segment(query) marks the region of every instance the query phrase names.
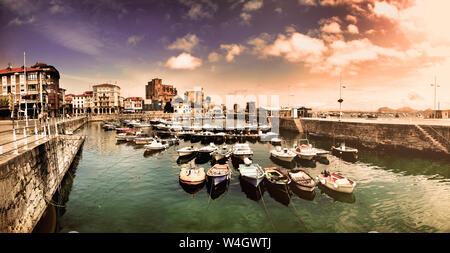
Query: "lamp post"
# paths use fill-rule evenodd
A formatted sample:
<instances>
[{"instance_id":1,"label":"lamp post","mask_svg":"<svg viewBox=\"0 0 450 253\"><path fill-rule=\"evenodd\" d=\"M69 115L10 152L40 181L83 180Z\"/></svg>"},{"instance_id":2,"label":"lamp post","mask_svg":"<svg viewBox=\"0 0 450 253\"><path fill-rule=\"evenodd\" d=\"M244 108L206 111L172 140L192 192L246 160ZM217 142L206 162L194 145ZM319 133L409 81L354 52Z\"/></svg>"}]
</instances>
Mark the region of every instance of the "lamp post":
<instances>
[{"instance_id":1,"label":"lamp post","mask_svg":"<svg viewBox=\"0 0 450 253\"><path fill-rule=\"evenodd\" d=\"M436 103L437 91L437 87L440 87L440 85L438 85L436 79L436 75L434 79L434 84L431 84L432 88L434 85L434 109L436 112Z\"/></svg>"},{"instance_id":2,"label":"lamp post","mask_svg":"<svg viewBox=\"0 0 450 253\"><path fill-rule=\"evenodd\" d=\"M342 85L342 75L341 73L340 80L340 94L339 98L340 97L338 101L340 106L339 113L339 121L341 121L342 115L342 103L344 100L342 98L342 89L345 88L346 88L346 87Z\"/></svg>"}]
</instances>

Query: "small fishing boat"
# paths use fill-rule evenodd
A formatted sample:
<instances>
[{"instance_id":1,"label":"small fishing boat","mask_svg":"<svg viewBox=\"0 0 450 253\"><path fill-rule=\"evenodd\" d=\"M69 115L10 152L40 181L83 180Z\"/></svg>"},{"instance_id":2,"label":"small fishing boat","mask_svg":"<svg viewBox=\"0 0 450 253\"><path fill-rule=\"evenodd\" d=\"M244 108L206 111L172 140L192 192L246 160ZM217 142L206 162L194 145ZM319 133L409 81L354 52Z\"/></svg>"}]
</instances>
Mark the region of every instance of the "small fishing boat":
<instances>
[{"instance_id":1,"label":"small fishing boat","mask_svg":"<svg viewBox=\"0 0 450 253\"><path fill-rule=\"evenodd\" d=\"M291 150L296 153L300 159L307 160L311 160L316 156L316 152L314 150L312 146L307 139L300 139L296 145L293 146L295 147Z\"/></svg>"},{"instance_id":2,"label":"small fishing boat","mask_svg":"<svg viewBox=\"0 0 450 253\"><path fill-rule=\"evenodd\" d=\"M253 155L253 151L251 150L249 145L245 143L238 143L233 146L232 153L233 157L242 160L243 162L245 158L251 158Z\"/></svg>"},{"instance_id":3,"label":"small fishing boat","mask_svg":"<svg viewBox=\"0 0 450 253\"><path fill-rule=\"evenodd\" d=\"M210 143L210 145L203 147L198 150L198 155L201 156L210 156L216 149L217 151L217 146L214 145L214 143Z\"/></svg>"},{"instance_id":4,"label":"small fishing boat","mask_svg":"<svg viewBox=\"0 0 450 253\"><path fill-rule=\"evenodd\" d=\"M282 171L276 168L266 168L264 169L265 173L265 177L267 181L268 182L277 186L287 186L291 181L291 180L288 176L281 172Z\"/></svg>"},{"instance_id":5,"label":"small fishing boat","mask_svg":"<svg viewBox=\"0 0 450 253\"><path fill-rule=\"evenodd\" d=\"M116 128L116 133L123 133L136 131L134 129L130 128Z\"/></svg>"},{"instance_id":6,"label":"small fishing boat","mask_svg":"<svg viewBox=\"0 0 450 253\"><path fill-rule=\"evenodd\" d=\"M213 183L214 185L215 186L231 178L231 171L230 167L226 164L215 164L214 166L209 169L206 173L209 182Z\"/></svg>"},{"instance_id":7,"label":"small fishing boat","mask_svg":"<svg viewBox=\"0 0 450 253\"><path fill-rule=\"evenodd\" d=\"M215 160L215 161L219 161L230 158L231 153L231 149L227 148L229 147L225 145L220 148L216 150L212 153L212 155Z\"/></svg>"},{"instance_id":8,"label":"small fishing boat","mask_svg":"<svg viewBox=\"0 0 450 253\"><path fill-rule=\"evenodd\" d=\"M187 156L195 155L198 151L198 149L193 147L194 146L189 146L191 147L185 147L177 150L177 152L180 157Z\"/></svg>"},{"instance_id":9,"label":"small fishing boat","mask_svg":"<svg viewBox=\"0 0 450 253\"><path fill-rule=\"evenodd\" d=\"M144 148L148 151L157 151L165 149L169 146L167 142L163 140L164 141L153 140L152 143L145 145Z\"/></svg>"},{"instance_id":10,"label":"small fishing boat","mask_svg":"<svg viewBox=\"0 0 450 253\"><path fill-rule=\"evenodd\" d=\"M275 149L271 151L271 156L282 161L288 162L292 162L297 155L296 153L286 148L282 149L281 146L276 146L276 148Z\"/></svg>"},{"instance_id":11,"label":"small fishing boat","mask_svg":"<svg viewBox=\"0 0 450 253\"><path fill-rule=\"evenodd\" d=\"M206 176L205 172L203 168L198 168L194 166L191 162L191 164L187 164L182 166L180 170L179 177L180 182L184 184L191 185L199 185L205 182Z\"/></svg>"},{"instance_id":12,"label":"small fishing boat","mask_svg":"<svg viewBox=\"0 0 450 253\"><path fill-rule=\"evenodd\" d=\"M324 170L317 176L317 180L324 186L334 191L344 193L352 193L357 183L343 176L336 173L331 172L331 173L325 170Z\"/></svg>"},{"instance_id":13,"label":"small fishing boat","mask_svg":"<svg viewBox=\"0 0 450 253\"><path fill-rule=\"evenodd\" d=\"M333 155L338 156L336 157L341 157L345 159L356 160L358 157L358 149L349 147L346 147L345 143L340 143L342 144L338 147L332 146L332 151Z\"/></svg>"},{"instance_id":14,"label":"small fishing boat","mask_svg":"<svg viewBox=\"0 0 450 253\"><path fill-rule=\"evenodd\" d=\"M150 144L153 140L152 136L151 138L148 134L142 133L138 135L134 138L134 141L135 145L141 145Z\"/></svg>"},{"instance_id":15,"label":"small fishing boat","mask_svg":"<svg viewBox=\"0 0 450 253\"><path fill-rule=\"evenodd\" d=\"M247 164L240 164L239 167L239 171L243 179L244 179L249 182L249 183L255 187L259 187L257 186L262 182L265 177L265 173L263 168L257 164L249 163L251 164L245 163Z\"/></svg>"},{"instance_id":16,"label":"small fishing boat","mask_svg":"<svg viewBox=\"0 0 450 253\"><path fill-rule=\"evenodd\" d=\"M65 134L68 135L73 135L73 132L69 130L65 130Z\"/></svg>"},{"instance_id":17,"label":"small fishing boat","mask_svg":"<svg viewBox=\"0 0 450 253\"><path fill-rule=\"evenodd\" d=\"M306 171L299 169L294 169L296 170L289 171L288 174L292 181L291 180L291 185L295 188L299 190L310 192L314 191L316 184L312 176L309 175Z\"/></svg>"}]
</instances>

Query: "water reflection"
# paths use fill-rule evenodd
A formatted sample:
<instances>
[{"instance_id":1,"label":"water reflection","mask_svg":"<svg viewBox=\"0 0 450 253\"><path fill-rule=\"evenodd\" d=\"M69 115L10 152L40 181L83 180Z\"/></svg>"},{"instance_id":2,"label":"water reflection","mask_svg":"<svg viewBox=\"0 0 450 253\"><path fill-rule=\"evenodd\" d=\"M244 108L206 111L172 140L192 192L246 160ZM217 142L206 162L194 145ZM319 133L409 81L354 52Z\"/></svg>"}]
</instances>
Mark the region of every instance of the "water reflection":
<instances>
[{"instance_id":1,"label":"water reflection","mask_svg":"<svg viewBox=\"0 0 450 253\"><path fill-rule=\"evenodd\" d=\"M193 155L184 156L178 157L177 162L178 165L187 163L191 161L195 158L196 158L196 155L193 154Z\"/></svg>"},{"instance_id":2,"label":"water reflection","mask_svg":"<svg viewBox=\"0 0 450 253\"><path fill-rule=\"evenodd\" d=\"M179 184L185 192L190 194L194 195L200 191L205 186L205 182L202 183L198 185L191 185L182 183L179 179Z\"/></svg>"},{"instance_id":3,"label":"water reflection","mask_svg":"<svg viewBox=\"0 0 450 253\"><path fill-rule=\"evenodd\" d=\"M206 187L207 187L207 191L210 196L212 200L216 199L227 191L229 186L230 180L226 180L222 182L214 186L215 185L211 182L207 182Z\"/></svg>"},{"instance_id":4,"label":"water reflection","mask_svg":"<svg viewBox=\"0 0 450 253\"><path fill-rule=\"evenodd\" d=\"M248 198L255 201L259 201L264 194L265 190L265 189L263 185L265 184L261 183L257 186L259 187L255 187L246 180L243 177L239 176L240 185L241 187L241 191L245 193L247 197Z\"/></svg>"},{"instance_id":5,"label":"water reflection","mask_svg":"<svg viewBox=\"0 0 450 253\"><path fill-rule=\"evenodd\" d=\"M270 183L266 181L265 180L264 184L270 196L271 197L276 201L286 206L288 206L290 202L291 196L290 197L291 194L287 186L288 185L278 185Z\"/></svg>"},{"instance_id":6,"label":"water reflection","mask_svg":"<svg viewBox=\"0 0 450 253\"><path fill-rule=\"evenodd\" d=\"M315 190L310 192L301 190L294 186L295 187L290 187L291 191L297 196L302 199L310 201L314 200L316 194Z\"/></svg>"},{"instance_id":7,"label":"water reflection","mask_svg":"<svg viewBox=\"0 0 450 253\"><path fill-rule=\"evenodd\" d=\"M349 204L355 203L356 199L354 195L354 193L349 194L347 193L343 193L334 191L326 187L321 184L318 184L318 188L320 189L320 193L323 194L325 194L332 198L335 201L346 203L351 203Z\"/></svg>"}]
</instances>

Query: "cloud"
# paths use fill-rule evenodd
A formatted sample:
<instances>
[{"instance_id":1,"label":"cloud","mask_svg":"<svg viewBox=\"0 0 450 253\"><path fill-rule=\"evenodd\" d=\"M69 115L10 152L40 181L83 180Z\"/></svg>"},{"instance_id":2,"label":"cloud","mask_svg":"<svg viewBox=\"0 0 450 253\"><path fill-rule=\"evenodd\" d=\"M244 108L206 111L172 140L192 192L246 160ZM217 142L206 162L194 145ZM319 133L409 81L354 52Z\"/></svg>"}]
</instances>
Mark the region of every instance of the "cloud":
<instances>
[{"instance_id":1,"label":"cloud","mask_svg":"<svg viewBox=\"0 0 450 253\"><path fill-rule=\"evenodd\" d=\"M317 5L315 1L313 0L298 0L298 3L301 5L311 6L315 6Z\"/></svg>"},{"instance_id":2,"label":"cloud","mask_svg":"<svg viewBox=\"0 0 450 253\"><path fill-rule=\"evenodd\" d=\"M139 35L132 35L134 36L130 36L127 40L127 45L132 46L136 46L143 38L144 40L145 35L137 36Z\"/></svg>"},{"instance_id":3,"label":"cloud","mask_svg":"<svg viewBox=\"0 0 450 253\"><path fill-rule=\"evenodd\" d=\"M190 52L198 45L200 41L198 37L194 34L189 34L191 33L187 34L184 37L176 39L176 41L169 45L168 48L168 49L173 50L179 50L183 51Z\"/></svg>"},{"instance_id":4,"label":"cloud","mask_svg":"<svg viewBox=\"0 0 450 253\"><path fill-rule=\"evenodd\" d=\"M220 54L219 54L215 52L211 52L208 56L209 63L210 62L216 62L220 60Z\"/></svg>"},{"instance_id":5,"label":"cloud","mask_svg":"<svg viewBox=\"0 0 450 253\"><path fill-rule=\"evenodd\" d=\"M253 53L257 54L261 58L265 58L269 56L282 57L289 62L298 63L303 62L311 65L320 62L324 54L327 50L327 48L322 40L305 35L291 30L287 35L283 34L279 34L275 41L270 42L271 36L267 34L262 34L259 36L248 41L248 44L253 45Z\"/></svg>"},{"instance_id":6,"label":"cloud","mask_svg":"<svg viewBox=\"0 0 450 253\"><path fill-rule=\"evenodd\" d=\"M376 1L373 9L374 13L378 16L384 16L390 18L394 18L398 17L399 13L397 8L394 6L386 2L380 2Z\"/></svg>"},{"instance_id":7,"label":"cloud","mask_svg":"<svg viewBox=\"0 0 450 253\"><path fill-rule=\"evenodd\" d=\"M244 12L240 14L241 19L242 17L242 21L244 24L248 24L251 22L249 22L252 16L252 15L245 12Z\"/></svg>"},{"instance_id":8,"label":"cloud","mask_svg":"<svg viewBox=\"0 0 450 253\"><path fill-rule=\"evenodd\" d=\"M175 57L175 56L169 58L166 63L165 66L172 69L177 69L192 70L197 68L201 66L202 64L202 60L198 58L194 57L188 53L182 52L184 53L182 53Z\"/></svg>"},{"instance_id":9,"label":"cloud","mask_svg":"<svg viewBox=\"0 0 450 253\"><path fill-rule=\"evenodd\" d=\"M352 34L359 34L359 30L357 26L352 24L351 24L347 26L347 31Z\"/></svg>"},{"instance_id":10,"label":"cloud","mask_svg":"<svg viewBox=\"0 0 450 253\"><path fill-rule=\"evenodd\" d=\"M282 8L278 7L273 10L279 14L281 14L283 12Z\"/></svg>"},{"instance_id":11,"label":"cloud","mask_svg":"<svg viewBox=\"0 0 450 253\"><path fill-rule=\"evenodd\" d=\"M263 0L251 0L247 2L243 5L243 11L246 12L254 11L260 9L263 5Z\"/></svg>"},{"instance_id":12,"label":"cloud","mask_svg":"<svg viewBox=\"0 0 450 253\"><path fill-rule=\"evenodd\" d=\"M223 44L219 47L222 49L226 51L227 53L225 57L225 58L227 62L231 62L234 61L235 56L239 55L244 51L245 47L240 45L234 44Z\"/></svg>"},{"instance_id":13,"label":"cloud","mask_svg":"<svg viewBox=\"0 0 450 253\"><path fill-rule=\"evenodd\" d=\"M356 24L357 22L357 18L356 17L351 15L347 15L345 19L350 22Z\"/></svg>"},{"instance_id":14,"label":"cloud","mask_svg":"<svg viewBox=\"0 0 450 253\"><path fill-rule=\"evenodd\" d=\"M189 7L189 10L187 14L187 17L193 20L199 20L205 18L212 18L214 14L218 9L218 5L210 0L201 0L197 1L193 0L180 0L180 3L184 4L185 6Z\"/></svg>"},{"instance_id":15,"label":"cloud","mask_svg":"<svg viewBox=\"0 0 450 253\"><path fill-rule=\"evenodd\" d=\"M15 26L13 25L19 26L21 25L34 23L36 20L34 16L33 16L29 18L19 19L21 18L17 17L9 22L7 26Z\"/></svg>"},{"instance_id":16,"label":"cloud","mask_svg":"<svg viewBox=\"0 0 450 253\"><path fill-rule=\"evenodd\" d=\"M83 24L72 23L72 24L69 30L66 25L62 23L49 22L42 25L41 31L45 34L47 38L62 46L75 51L90 55L99 55L104 45L98 35L99 34L97 30L87 25Z\"/></svg>"},{"instance_id":17,"label":"cloud","mask_svg":"<svg viewBox=\"0 0 450 253\"><path fill-rule=\"evenodd\" d=\"M413 91L414 92L410 92L408 95L408 99L412 101L419 100L423 100L423 97L419 94L418 93Z\"/></svg>"}]
</instances>

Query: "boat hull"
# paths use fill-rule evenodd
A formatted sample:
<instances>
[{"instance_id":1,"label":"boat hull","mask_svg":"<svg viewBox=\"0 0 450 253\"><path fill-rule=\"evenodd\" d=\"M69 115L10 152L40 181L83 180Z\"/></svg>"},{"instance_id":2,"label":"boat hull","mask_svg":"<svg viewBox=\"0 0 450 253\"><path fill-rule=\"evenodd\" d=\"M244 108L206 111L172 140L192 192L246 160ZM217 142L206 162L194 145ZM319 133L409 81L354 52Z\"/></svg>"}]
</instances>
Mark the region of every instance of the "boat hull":
<instances>
[{"instance_id":1,"label":"boat hull","mask_svg":"<svg viewBox=\"0 0 450 253\"><path fill-rule=\"evenodd\" d=\"M278 156L272 153L272 157L274 157L274 158L284 162L292 162L294 160L295 156L290 157L284 156Z\"/></svg>"}]
</instances>

